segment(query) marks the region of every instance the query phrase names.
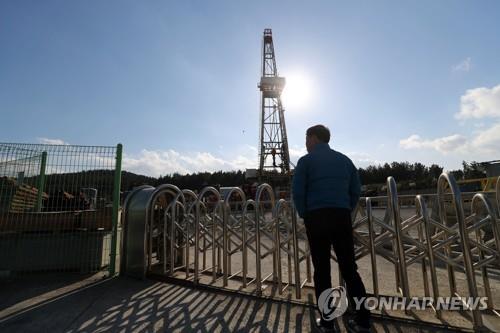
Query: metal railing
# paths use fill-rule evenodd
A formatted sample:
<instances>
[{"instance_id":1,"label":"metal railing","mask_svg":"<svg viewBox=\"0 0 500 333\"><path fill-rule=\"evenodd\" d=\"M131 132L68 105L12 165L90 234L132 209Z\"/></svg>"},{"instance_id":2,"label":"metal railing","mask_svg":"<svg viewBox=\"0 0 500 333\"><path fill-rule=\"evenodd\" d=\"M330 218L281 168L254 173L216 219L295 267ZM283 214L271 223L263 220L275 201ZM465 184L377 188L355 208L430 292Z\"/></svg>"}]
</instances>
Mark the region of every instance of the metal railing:
<instances>
[{"instance_id":1,"label":"metal railing","mask_svg":"<svg viewBox=\"0 0 500 333\"><path fill-rule=\"evenodd\" d=\"M122 146L110 147L36 144L0 143L0 269L3 275L14 275L35 272L56 272L69 271L86 272L107 271L110 275L115 273L118 222L119 218L121 159Z\"/></svg>"},{"instance_id":2,"label":"metal railing","mask_svg":"<svg viewBox=\"0 0 500 333\"><path fill-rule=\"evenodd\" d=\"M276 202L273 190L268 184L261 184L254 199L247 199L241 189L235 187L222 198L215 188L207 187L198 194L188 190L181 190L172 185L163 185L155 189L151 187L139 188L128 197L125 206L125 220L130 232L126 232L127 241L136 243L130 254L136 259L124 261L124 272L138 276L155 271L167 276L190 280L195 284L205 283L225 287L232 283L239 289L250 290L261 296L265 285L274 287L280 295L289 289L298 300L302 297L301 290L311 279L311 263L304 224L299 220L292 204L282 199ZM361 198L353 216L353 230L356 260L363 260L366 256L370 263L373 295L380 296L379 273L380 261L385 261L394 267L395 294L407 297L432 295L436 300L440 295L459 296L456 274L465 276L466 288L460 285L462 296L475 297L480 295L476 275L481 275L484 293L488 298L488 311L497 315L488 272L500 269L500 234L498 228L500 212L500 176L494 193L461 193L453 177L443 172L438 181L437 195L398 196L396 182L391 176L387 181L387 196ZM475 329L483 326L480 310L472 309L472 321ZM412 284L416 279L412 275L420 270L422 276L423 289L415 288ZM449 294L442 291L444 273L447 277ZM401 200L415 202L411 207L402 207ZM435 308L436 317L441 318L441 309ZM408 209L415 209L415 213L408 216ZM126 243L123 251L129 253ZM410 269L412 273L411 284L409 276Z\"/></svg>"}]
</instances>

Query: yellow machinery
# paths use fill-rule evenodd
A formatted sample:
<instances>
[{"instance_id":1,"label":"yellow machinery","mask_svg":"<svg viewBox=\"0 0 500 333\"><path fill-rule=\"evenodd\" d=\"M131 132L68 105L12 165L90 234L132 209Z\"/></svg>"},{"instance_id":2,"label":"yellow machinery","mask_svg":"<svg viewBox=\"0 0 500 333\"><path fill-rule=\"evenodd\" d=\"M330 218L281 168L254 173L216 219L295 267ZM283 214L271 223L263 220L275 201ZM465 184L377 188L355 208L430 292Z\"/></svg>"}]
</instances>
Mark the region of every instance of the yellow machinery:
<instances>
[{"instance_id":1,"label":"yellow machinery","mask_svg":"<svg viewBox=\"0 0 500 333\"><path fill-rule=\"evenodd\" d=\"M494 191L497 179L497 177L484 177L486 178L481 178L461 180L457 181L457 183L462 191L465 192L484 191L482 192L490 191Z\"/></svg>"}]
</instances>

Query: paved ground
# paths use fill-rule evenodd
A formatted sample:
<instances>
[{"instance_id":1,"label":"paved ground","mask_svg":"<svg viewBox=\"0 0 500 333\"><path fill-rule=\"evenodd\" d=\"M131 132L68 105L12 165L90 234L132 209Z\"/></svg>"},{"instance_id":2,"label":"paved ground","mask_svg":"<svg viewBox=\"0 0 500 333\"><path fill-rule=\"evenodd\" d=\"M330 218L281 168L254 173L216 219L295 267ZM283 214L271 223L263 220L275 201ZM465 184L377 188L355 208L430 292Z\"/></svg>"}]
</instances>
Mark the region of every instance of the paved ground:
<instances>
[{"instance_id":1,"label":"paved ground","mask_svg":"<svg viewBox=\"0 0 500 333\"><path fill-rule=\"evenodd\" d=\"M0 279L0 332L210 332L311 332L315 315L308 306L280 302L259 300L251 297L205 290L199 290L172 284L149 280L140 281L123 277L104 280L102 275L84 276L80 274L41 274L10 280ZM418 326L407 321L397 321L379 316L374 319L374 332L445 332L442 328ZM395 295L394 265L377 255L378 281L381 294ZM421 266L416 264L409 267L410 289L412 295L424 296ZM365 256L358 261L359 270L369 292L373 292L373 279L369 257ZM448 312L442 322L470 328L470 320L465 316ZM438 322L433 313L419 312L418 314L390 313L395 317ZM493 272L490 276L493 302L497 305L500 299L500 275ZM438 266L437 271L440 294L447 297L448 281L445 267ZM457 271L457 286L461 294L466 294L466 282L463 274ZM263 276L273 271L271 256L261 261ZM234 255L232 263L233 272L239 271L241 264L238 255ZM333 285L338 285L337 267L333 263L332 270ZM288 281L287 261L283 255L283 280ZM500 333L500 320L488 318L491 327L497 327ZM234 290L241 290L240 283L231 280L228 286ZM301 281L305 278L306 264L301 262ZM312 302L312 295L306 295L306 287L302 298ZM338 331L346 332L343 323L339 320ZM255 267L249 266L249 275L253 276ZM477 281L480 287L483 281L478 274ZM249 262L256 262L250 253ZM273 288L267 288L264 293L270 293ZM220 280L214 285L220 287Z\"/></svg>"},{"instance_id":2,"label":"paved ground","mask_svg":"<svg viewBox=\"0 0 500 333\"><path fill-rule=\"evenodd\" d=\"M311 324L314 319L314 314L309 307L287 303L259 300L254 298L194 289L150 280L141 281L128 278L117 278L102 280L102 275L90 276L83 280L81 275L41 275L40 277L32 276L28 279L17 279L10 282L0 281L0 332L204 332L312 332ZM443 332L443 329L425 329L406 323L376 317L374 321L374 332ZM339 331L345 331L343 324L339 322Z\"/></svg>"}]
</instances>

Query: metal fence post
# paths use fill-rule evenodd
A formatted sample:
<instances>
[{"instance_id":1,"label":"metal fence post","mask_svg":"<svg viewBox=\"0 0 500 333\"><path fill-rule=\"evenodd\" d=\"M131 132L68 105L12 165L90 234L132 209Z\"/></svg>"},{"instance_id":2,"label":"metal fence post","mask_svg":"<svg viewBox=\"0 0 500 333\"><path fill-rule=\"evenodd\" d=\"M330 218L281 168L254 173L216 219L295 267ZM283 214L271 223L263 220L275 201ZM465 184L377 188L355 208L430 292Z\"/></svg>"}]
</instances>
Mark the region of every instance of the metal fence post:
<instances>
[{"instance_id":1,"label":"metal fence post","mask_svg":"<svg viewBox=\"0 0 500 333\"><path fill-rule=\"evenodd\" d=\"M469 234L468 227L465 222L465 217L460 190L453 176L445 172L438 178L438 198L443 202L442 206L444 209L444 203L445 187L448 183L452 196L452 201L454 208L458 226L458 232L462 249L465 275L467 280L468 289L470 297L476 298L478 297L477 286L475 278L475 269L469 242ZM483 330L483 323L482 316L479 309L473 309L472 312L474 330ZM455 292L452 296L456 296L456 289ZM445 214L444 210L442 213Z\"/></svg>"},{"instance_id":2,"label":"metal fence post","mask_svg":"<svg viewBox=\"0 0 500 333\"><path fill-rule=\"evenodd\" d=\"M45 184L46 163L47 161L47 151L43 151L41 157L40 174L38 179L37 188L38 189L37 194L37 198L35 210L36 212L40 212L42 208L42 202Z\"/></svg>"},{"instance_id":3,"label":"metal fence post","mask_svg":"<svg viewBox=\"0 0 500 333\"><path fill-rule=\"evenodd\" d=\"M376 262L376 258L375 237L376 239L374 224L374 219L372 209L372 202L370 197L366 197L366 208L368 228L369 238L369 246L372 270L373 293L377 297L379 296L378 279L378 274Z\"/></svg>"},{"instance_id":4,"label":"metal fence post","mask_svg":"<svg viewBox=\"0 0 500 333\"><path fill-rule=\"evenodd\" d=\"M293 254L294 268L295 282L296 298L301 299L301 289L300 270L299 253L299 249L297 223L297 214L296 209L294 203L292 206L292 221L291 219L292 229L293 247L294 249Z\"/></svg>"},{"instance_id":5,"label":"metal fence post","mask_svg":"<svg viewBox=\"0 0 500 333\"><path fill-rule=\"evenodd\" d=\"M398 264L397 271L399 278L401 286L401 292L404 297L409 297L409 286L406 263L405 250L402 239L403 235L401 224L400 208L399 201L397 193L397 188L395 180L392 176L387 178L387 191L389 203L389 207L392 213L392 217L394 222L393 226L395 231L397 255L398 257Z\"/></svg>"},{"instance_id":6,"label":"metal fence post","mask_svg":"<svg viewBox=\"0 0 500 333\"><path fill-rule=\"evenodd\" d=\"M113 197L112 220L111 248L110 255L110 259L109 272L110 276L115 274L116 253L117 245L117 234L119 213L120 199L121 177L121 172L122 152L123 148L122 144L117 144L116 160L114 178Z\"/></svg>"}]
</instances>

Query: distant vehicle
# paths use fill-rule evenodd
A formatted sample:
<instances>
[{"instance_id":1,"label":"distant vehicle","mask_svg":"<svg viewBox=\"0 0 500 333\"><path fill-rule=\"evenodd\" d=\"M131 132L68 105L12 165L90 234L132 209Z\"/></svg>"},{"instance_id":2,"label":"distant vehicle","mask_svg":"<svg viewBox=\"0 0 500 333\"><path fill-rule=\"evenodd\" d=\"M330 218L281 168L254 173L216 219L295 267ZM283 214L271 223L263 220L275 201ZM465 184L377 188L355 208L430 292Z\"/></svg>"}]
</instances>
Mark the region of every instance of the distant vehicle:
<instances>
[{"instance_id":1,"label":"distant vehicle","mask_svg":"<svg viewBox=\"0 0 500 333\"><path fill-rule=\"evenodd\" d=\"M484 177L486 178L469 179L456 181L461 191L463 192L492 191L494 190L496 185L497 177Z\"/></svg>"}]
</instances>

